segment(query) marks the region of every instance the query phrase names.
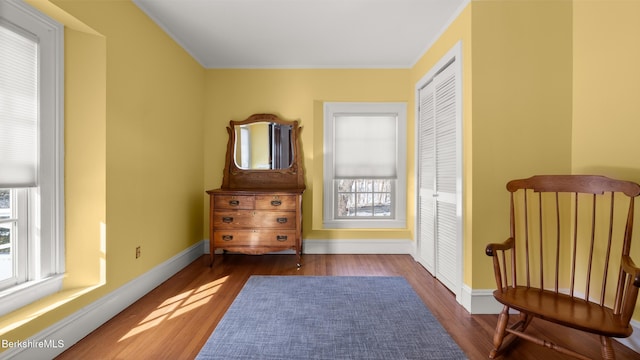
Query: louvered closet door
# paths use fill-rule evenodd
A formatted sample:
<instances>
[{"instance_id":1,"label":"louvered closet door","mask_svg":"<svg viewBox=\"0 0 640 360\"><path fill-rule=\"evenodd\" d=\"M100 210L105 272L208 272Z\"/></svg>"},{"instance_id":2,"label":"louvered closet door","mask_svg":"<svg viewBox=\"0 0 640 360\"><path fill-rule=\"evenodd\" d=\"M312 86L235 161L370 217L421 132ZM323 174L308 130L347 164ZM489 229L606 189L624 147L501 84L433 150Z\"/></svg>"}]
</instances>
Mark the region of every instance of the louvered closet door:
<instances>
[{"instance_id":1,"label":"louvered closet door","mask_svg":"<svg viewBox=\"0 0 640 360\"><path fill-rule=\"evenodd\" d=\"M419 127L419 222L419 260L426 269L433 274L435 274L435 216L434 210L435 206L435 115L434 82L432 81L420 90Z\"/></svg>"},{"instance_id":2,"label":"louvered closet door","mask_svg":"<svg viewBox=\"0 0 640 360\"><path fill-rule=\"evenodd\" d=\"M420 90L419 129L419 151L420 213L419 234L420 262L446 286L457 295L459 286L458 271L459 266L457 198L458 140L457 124L455 63L451 63L434 77L432 81Z\"/></svg>"}]
</instances>

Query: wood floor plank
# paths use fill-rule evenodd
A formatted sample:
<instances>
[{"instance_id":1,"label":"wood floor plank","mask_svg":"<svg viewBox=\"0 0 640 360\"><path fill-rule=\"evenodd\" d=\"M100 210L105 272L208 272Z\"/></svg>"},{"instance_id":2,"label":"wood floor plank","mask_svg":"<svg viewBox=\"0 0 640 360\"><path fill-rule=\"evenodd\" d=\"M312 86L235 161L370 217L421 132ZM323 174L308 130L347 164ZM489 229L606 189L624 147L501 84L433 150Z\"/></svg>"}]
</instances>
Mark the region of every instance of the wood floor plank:
<instances>
[{"instance_id":1,"label":"wood floor plank","mask_svg":"<svg viewBox=\"0 0 640 360\"><path fill-rule=\"evenodd\" d=\"M208 255L198 259L60 355L57 359L194 359L228 308L251 275L376 276L404 276L430 310L464 351L470 359L486 359L492 346L492 336L498 315L471 315L455 301L455 296L408 255L304 255L302 268L296 268L295 258L290 255L268 255L258 256L225 254L217 257L214 269L209 267ZM596 337L534 319L529 330L554 342L578 347L588 356L599 359L599 342ZM521 340L503 359L534 360L560 360L569 358L556 352ZM640 355L614 341L617 359L639 359Z\"/></svg>"}]
</instances>

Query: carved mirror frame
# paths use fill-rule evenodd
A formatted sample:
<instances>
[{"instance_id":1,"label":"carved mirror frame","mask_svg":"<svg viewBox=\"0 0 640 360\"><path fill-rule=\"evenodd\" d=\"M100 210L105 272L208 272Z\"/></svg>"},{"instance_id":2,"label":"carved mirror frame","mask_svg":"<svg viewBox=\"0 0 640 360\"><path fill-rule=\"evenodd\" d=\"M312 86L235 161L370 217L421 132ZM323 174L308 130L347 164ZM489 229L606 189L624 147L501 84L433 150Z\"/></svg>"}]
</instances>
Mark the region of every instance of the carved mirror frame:
<instances>
[{"instance_id":1,"label":"carved mirror frame","mask_svg":"<svg viewBox=\"0 0 640 360\"><path fill-rule=\"evenodd\" d=\"M298 121L286 121L273 114L255 114L244 120L240 121L231 120L227 130L229 136L223 178L222 189L239 190L245 189L247 190L262 189L266 190L289 189L305 189L304 174L299 136L301 130ZM260 122L266 122L284 125L289 125L292 127L291 136L292 152L293 151L291 167L281 169L244 169L239 167L235 162L236 127Z\"/></svg>"}]
</instances>

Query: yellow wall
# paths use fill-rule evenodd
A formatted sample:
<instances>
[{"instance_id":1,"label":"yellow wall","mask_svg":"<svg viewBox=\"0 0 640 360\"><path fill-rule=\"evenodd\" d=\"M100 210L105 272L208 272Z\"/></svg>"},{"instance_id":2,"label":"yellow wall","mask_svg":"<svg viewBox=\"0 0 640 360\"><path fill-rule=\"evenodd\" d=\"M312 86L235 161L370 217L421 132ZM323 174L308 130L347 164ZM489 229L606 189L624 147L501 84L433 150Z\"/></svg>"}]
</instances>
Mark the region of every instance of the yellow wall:
<instances>
[{"instance_id":1,"label":"yellow wall","mask_svg":"<svg viewBox=\"0 0 640 360\"><path fill-rule=\"evenodd\" d=\"M243 120L255 113L273 113L286 120L299 120L302 127L301 140L307 189L303 197L304 239L410 239L413 220L408 221L408 228L403 230L362 231L358 230L326 230L322 228L322 184L323 122L322 103L327 101L377 102L381 101L408 102L413 96L409 81L409 70L404 69L394 70L372 69L368 70L294 69L279 70L213 69L207 70L206 81L205 161L205 185L208 189L220 187L228 136L225 129L230 120ZM408 167L413 171L413 136L410 132L407 137ZM414 203L409 197L408 218L412 219ZM203 208L208 210L208 199L203 198ZM207 211L203 214L205 227Z\"/></svg>"},{"instance_id":2,"label":"yellow wall","mask_svg":"<svg viewBox=\"0 0 640 360\"><path fill-rule=\"evenodd\" d=\"M32 4L65 25L65 136L66 276L62 292L0 318L0 333L5 340L24 340L148 271L202 239L203 149L204 69L130 1L58 1L30 0ZM135 259L135 246L142 246L142 257Z\"/></svg>"},{"instance_id":3,"label":"yellow wall","mask_svg":"<svg viewBox=\"0 0 640 360\"><path fill-rule=\"evenodd\" d=\"M640 182L640 143L638 136L640 128L640 44L637 39L640 34L640 2L628 1L589 2L579 1L574 4L574 26L573 47L574 51L573 106L574 118L573 123L572 166L575 173L598 173Z\"/></svg>"},{"instance_id":4,"label":"yellow wall","mask_svg":"<svg viewBox=\"0 0 640 360\"><path fill-rule=\"evenodd\" d=\"M492 269L483 249L487 242L502 241L508 232L506 184L509 179L540 173L596 172L640 182L636 135L640 131L638 95L640 48L636 40L640 27L637 23L640 4L627 1L472 1L412 69L205 70L129 1L28 0L66 25L65 117L66 253L68 274L64 292L0 318L0 332L7 340L23 340L132 280L206 236L207 199L203 191L221 185L229 120L242 120L255 113L274 113L285 119L301 121L307 188L304 198L305 239L413 239L414 216L414 86L453 45L461 40L463 73L464 283L477 290L494 287ZM322 229L322 103L326 101L407 101L408 229L372 231ZM135 260L134 247L142 246L142 258ZM633 253L638 261L640 241L635 242ZM7 331L9 323L20 325Z\"/></svg>"},{"instance_id":5,"label":"yellow wall","mask_svg":"<svg viewBox=\"0 0 640 360\"><path fill-rule=\"evenodd\" d=\"M638 40L640 33L640 2L615 0L606 2L588 1L575 1L574 6L573 29L573 113L572 150L572 172L600 174L616 178L640 182L640 142L637 137L640 132L640 70L640 44ZM636 264L640 263L640 235L638 230L640 209L636 202L636 228L630 253ZM635 318L637 321L640 317L640 304L636 304Z\"/></svg>"},{"instance_id":6,"label":"yellow wall","mask_svg":"<svg viewBox=\"0 0 640 360\"><path fill-rule=\"evenodd\" d=\"M270 164L269 153L270 148L269 135L269 127L268 123L263 123L261 124L256 124L250 127L250 132L251 144L250 148L251 158L251 167L254 168L259 167L263 168Z\"/></svg>"},{"instance_id":7,"label":"yellow wall","mask_svg":"<svg viewBox=\"0 0 640 360\"><path fill-rule=\"evenodd\" d=\"M485 289L495 287L490 260L483 252L487 243L504 241L508 235L508 199L505 185L509 180L539 174L565 174L571 172L572 72L572 4L568 1L478 1L472 3L472 95L472 179L465 175L472 198L472 208L466 213L473 226L471 232L465 234L465 240L473 244L464 248L473 252L465 257L465 264L471 264L465 271L465 283L474 288Z\"/></svg>"},{"instance_id":8,"label":"yellow wall","mask_svg":"<svg viewBox=\"0 0 640 360\"><path fill-rule=\"evenodd\" d=\"M201 239L199 231L201 224L199 204L202 191L202 128L204 89L203 68L131 2L93 2L61 1L57 3L107 38L107 161L106 165L107 195L107 262L119 266L107 266L107 280L114 285L121 285L161 263ZM141 246L143 256L136 261L134 254L136 246Z\"/></svg>"},{"instance_id":9,"label":"yellow wall","mask_svg":"<svg viewBox=\"0 0 640 360\"><path fill-rule=\"evenodd\" d=\"M484 248L488 242L503 241L508 234L508 200L505 185L508 180L540 173L570 173L571 151L571 2L501 1L475 1L468 5L412 69L412 82L414 86L457 42L461 42L463 117L463 260L464 265L463 282L473 288L487 289L495 286L490 260L484 253ZM542 21L546 26L537 26Z\"/></svg>"},{"instance_id":10,"label":"yellow wall","mask_svg":"<svg viewBox=\"0 0 640 360\"><path fill-rule=\"evenodd\" d=\"M640 11L640 3L629 1L519 1L515 0L489 1L478 0L471 3L471 41L472 71L464 76L464 89L472 94L471 106L465 101L463 112L471 112L471 125L465 124L465 200L472 202L465 204L465 262L464 283L475 289L494 288L491 265L484 253L485 243L503 240L508 232L508 200L504 185L509 179L545 173L592 173L640 182L640 162L636 155L640 147L634 136L640 131L640 104L636 99L640 85L640 70L636 67L640 57L640 46L635 39L640 35L640 26L637 21ZM633 259L640 260L640 240L636 232L632 254ZM640 305L637 305L635 320L640 317ZM472 176L468 173L470 163Z\"/></svg>"}]
</instances>

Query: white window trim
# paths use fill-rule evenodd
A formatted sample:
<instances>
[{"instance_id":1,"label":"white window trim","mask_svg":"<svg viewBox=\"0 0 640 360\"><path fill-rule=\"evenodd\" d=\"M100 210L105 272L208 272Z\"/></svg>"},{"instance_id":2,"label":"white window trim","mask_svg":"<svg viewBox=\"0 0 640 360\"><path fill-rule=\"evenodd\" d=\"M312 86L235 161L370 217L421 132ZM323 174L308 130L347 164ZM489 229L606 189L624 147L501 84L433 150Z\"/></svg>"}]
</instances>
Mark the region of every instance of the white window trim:
<instances>
[{"instance_id":1,"label":"white window trim","mask_svg":"<svg viewBox=\"0 0 640 360\"><path fill-rule=\"evenodd\" d=\"M406 169L406 134L407 103L397 102L325 102L324 107L324 155L323 164L324 168L323 183L324 200L323 221L324 228L348 229L347 228L369 229L392 228L406 228L406 198L407 194ZM398 159L397 168L398 176L396 181L395 192L392 196L394 207L392 213L396 216L392 219L380 218L366 219L360 218L348 219L335 217L334 213L335 209L334 166L333 140L334 118L336 113L371 114L397 114L398 118L397 132L398 136Z\"/></svg>"},{"instance_id":2,"label":"white window trim","mask_svg":"<svg viewBox=\"0 0 640 360\"><path fill-rule=\"evenodd\" d=\"M41 64L40 72L39 147L39 172L40 186L31 193L40 199L40 249L46 256L41 256L39 267L45 275L38 275L35 279L0 292L0 315L6 314L41 298L60 291L65 267L64 230L64 142L63 138L64 52L64 27L60 24L20 0L0 0L0 12L4 20L29 30L37 36L40 42Z\"/></svg>"}]
</instances>

